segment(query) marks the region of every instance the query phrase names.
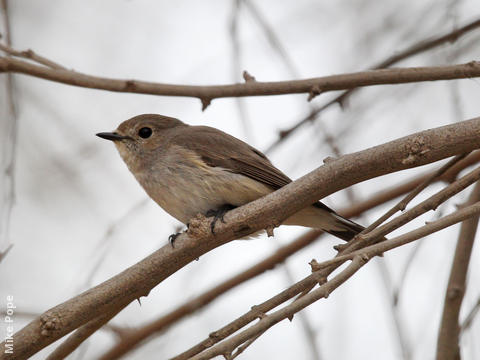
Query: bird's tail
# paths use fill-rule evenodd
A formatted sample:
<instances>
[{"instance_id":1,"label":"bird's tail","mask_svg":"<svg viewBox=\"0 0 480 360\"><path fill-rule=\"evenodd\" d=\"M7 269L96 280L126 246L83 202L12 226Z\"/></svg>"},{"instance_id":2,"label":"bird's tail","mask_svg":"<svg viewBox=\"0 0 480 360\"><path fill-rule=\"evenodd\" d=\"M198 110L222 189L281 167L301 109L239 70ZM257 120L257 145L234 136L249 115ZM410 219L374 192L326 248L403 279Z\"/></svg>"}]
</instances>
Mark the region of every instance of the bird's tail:
<instances>
[{"instance_id":1,"label":"bird's tail","mask_svg":"<svg viewBox=\"0 0 480 360\"><path fill-rule=\"evenodd\" d=\"M348 242L353 239L356 235L366 228L348 219L344 218L336 213L334 212L329 215L334 218L333 228L327 228L321 229L339 238Z\"/></svg>"},{"instance_id":2,"label":"bird's tail","mask_svg":"<svg viewBox=\"0 0 480 360\"><path fill-rule=\"evenodd\" d=\"M320 229L337 237L348 242L364 229L364 227L356 223L341 216L321 202L317 202L312 206L306 208L293 215L283 223L287 225L297 225Z\"/></svg>"}]
</instances>

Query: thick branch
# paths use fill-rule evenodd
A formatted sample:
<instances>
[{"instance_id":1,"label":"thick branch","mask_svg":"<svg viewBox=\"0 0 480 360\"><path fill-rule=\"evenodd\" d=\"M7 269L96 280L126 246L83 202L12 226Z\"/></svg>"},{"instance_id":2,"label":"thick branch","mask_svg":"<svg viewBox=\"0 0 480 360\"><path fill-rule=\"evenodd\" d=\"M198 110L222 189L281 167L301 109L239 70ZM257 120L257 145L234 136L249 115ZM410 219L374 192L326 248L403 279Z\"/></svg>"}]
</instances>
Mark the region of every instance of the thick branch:
<instances>
[{"instance_id":1,"label":"thick branch","mask_svg":"<svg viewBox=\"0 0 480 360\"><path fill-rule=\"evenodd\" d=\"M211 85L207 86L167 84L135 80L121 80L92 76L73 71L40 66L14 58L0 57L0 72L7 72L20 73L49 80L76 86L119 92L137 93L170 96L195 97L207 102L216 98L273 95L304 93L308 94L366 86L385 84L395 84L428 81L460 79L480 76L480 63L473 61L466 64L431 67L403 68L386 69L328 76L301 80L270 82L249 81L245 83L228 85Z\"/></svg>"},{"instance_id":2,"label":"thick branch","mask_svg":"<svg viewBox=\"0 0 480 360\"><path fill-rule=\"evenodd\" d=\"M280 224L285 219L309 204L341 189L362 181L393 172L426 164L480 148L480 118L474 119L420 132L388 143L355 153L343 156L322 166L309 174L262 198L229 212L225 216L226 224L218 222L218 232L214 235L210 232L209 221L200 216L191 220L189 231L176 239L175 249L168 245L163 247L148 257L109 280L49 310L14 335L15 352L11 358L16 359L27 358L44 347L101 314L123 308L124 303L148 294L153 287L178 270L203 254L233 239L242 237L261 229ZM5 358L3 342L0 349L0 359Z\"/></svg>"},{"instance_id":3,"label":"thick branch","mask_svg":"<svg viewBox=\"0 0 480 360\"><path fill-rule=\"evenodd\" d=\"M449 360L460 359L459 336L460 331L459 320L459 315L465 291L466 283L466 277L479 220L479 215L467 219L463 222L458 239L453 262L446 292L445 296L443 312L438 338L436 360ZM470 205L480 201L480 183L477 183L468 200L466 205Z\"/></svg>"}]
</instances>

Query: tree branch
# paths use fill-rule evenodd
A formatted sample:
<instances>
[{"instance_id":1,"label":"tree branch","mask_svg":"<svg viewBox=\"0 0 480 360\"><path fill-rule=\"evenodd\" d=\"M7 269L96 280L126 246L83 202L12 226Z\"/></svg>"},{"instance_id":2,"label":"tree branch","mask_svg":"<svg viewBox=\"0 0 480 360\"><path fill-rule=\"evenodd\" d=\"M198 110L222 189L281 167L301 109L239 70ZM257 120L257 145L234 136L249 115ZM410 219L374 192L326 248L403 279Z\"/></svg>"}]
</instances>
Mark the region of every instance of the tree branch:
<instances>
[{"instance_id":1,"label":"tree branch","mask_svg":"<svg viewBox=\"0 0 480 360\"><path fill-rule=\"evenodd\" d=\"M88 322L79 328L72 334L51 353L45 360L61 360L65 358L78 348L78 346L84 342L85 340L111 320L122 309L108 313L104 314Z\"/></svg>"},{"instance_id":2,"label":"tree branch","mask_svg":"<svg viewBox=\"0 0 480 360\"><path fill-rule=\"evenodd\" d=\"M471 325L474 319L480 310L480 296L479 296L476 302L472 308L471 308L461 326L460 331L462 333L468 329Z\"/></svg>"},{"instance_id":3,"label":"tree branch","mask_svg":"<svg viewBox=\"0 0 480 360\"><path fill-rule=\"evenodd\" d=\"M443 312L438 338L436 360L449 360L460 359L459 336L460 332L459 319L459 315L466 287L466 278L471 255L479 220L479 215L467 219L463 222L458 239L445 297ZM465 205L470 205L480 201L480 183L477 183Z\"/></svg>"},{"instance_id":4,"label":"tree branch","mask_svg":"<svg viewBox=\"0 0 480 360\"><path fill-rule=\"evenodd\" d=\"M364 231L364 233L370 232L388 219L392 216L399 211L403 211L410 202L422 191L426 188L438 178L444 174L450 168L461 160L465 158L467 154L462 154L455 157L448 162L436 171L431 174L421 183L417 186L399 202L379 218L367 227Z\"/></svg>"},{"instance_id":5,"label":"tree branch","mask_svg":"<svg viewBox=\"0 0 480 360\"><path fill-rule=\"evenodd\" d=\"M14 335L15 353L9 358L16 359L27 358L44 347L89 321L107 312L123 308L124 304L142 296L146 296L152 288L190 262L207 252L234 239L243 237L258 230L279 225L285 219L309 204L341 189L362 181L393 172L422 165L474 150L480 147L480 117L450 125L424 131L389 142L369 149L343 156L320 167L312 172L268 195L246 205L228 212L225 216L226 223L218 223L218 231L215 235L210 232L209 221L200 215L190 221L189 231L176 239L175 248L166 245L143 260L107 281L47 311ZM5 342L0 346L0 359L4 359Z\"/></svg>"},{"instance_id":6,"label":"tree branch","mask_svg":"<svg viewBox=\"0 0 480 360\"><path fill-rule=\"evenodd\" d=\"M147 324L132 330L99 359L104 360L111 360L116 359L132 350L142 342L166 330L169 326L205 306L230 289L257 276L282 262L288 257L309 245L323 233L318 230L310 230L291 243L280 248L271 255L251 267L187 302L170 312ZM417 177L409 181L378 193L365 200L353 205L346 209L337 212L347 218L356 217L369 210L406 193L413 190L433 174L437 174L437 170L432 173ZM447 170L443 176L435 177L436 181L443 180L452 183L461 170L480 161L480 151L475 151Z\"/></svg>"},{"instance_id":7,"label":"tree branch","mask_svg":"<svg viewBox=\"0 0 480 360\"><path fill-rule=\"evenodd\" d=\"M0 44L0 50L10 55L27 59L31 60L45 66L55 69L69 70L61 65L35 53L34 51L30 49L23 51L19 51L12 48L8 42L5 44Z\"/></svg>"},{"instance_id":8,"label":"tree branch","mask_svg":"<svg viewBox=\"0 0 480 360\"><path fill-rule=\"evenodd\" d=\"M119 92L148 94L166 96L178 96L199 98L205 104L216 98L292 94L298 93L317 94L328 91L348 89L363 86L404 83L471 78L480 76L480 63L475 61L464 64L432 67L401 68L376 70L329 76L300 80L269 82L250 81L245 83L228 85L189 85L167 84L135 80L121 80L92 76L73 71L36 65L18 59L6 57L0 57L0 72L19 73L75 86Z\"/></svg>"}]
</instances>

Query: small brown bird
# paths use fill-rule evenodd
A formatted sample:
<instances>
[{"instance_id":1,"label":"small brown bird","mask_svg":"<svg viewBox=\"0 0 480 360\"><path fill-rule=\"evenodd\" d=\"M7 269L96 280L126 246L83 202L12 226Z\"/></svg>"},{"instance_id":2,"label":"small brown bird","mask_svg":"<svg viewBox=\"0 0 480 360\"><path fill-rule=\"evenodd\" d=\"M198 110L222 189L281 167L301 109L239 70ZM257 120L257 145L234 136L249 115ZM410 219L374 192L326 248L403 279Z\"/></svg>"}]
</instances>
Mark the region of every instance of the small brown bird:
<instances>
[{"instance_id":1,"label":"small brown bird","mask_svg":"<svg viewBox=\"0 0 480 360\"><path fill-rule=\"evenodd\" d=\"M212 233L217 219L222 220L226 211L253 201L286 185L293 181L273 165L264 154L240 140L217 129L205 126L190 126L175 118L154 114L143 114L125 121L113 132L97 133L99 137L113 141L125 163L149 196L171 215L188 226L188 221L199 213L215 217L211 225ZM296 225L320 229L344 240L348 241L365 228L360 225L342 217L321 202L316 202L286 219L283 224ZM169 240L173 241L178 234L173 234Z\"/></svg>"}]
</instances>

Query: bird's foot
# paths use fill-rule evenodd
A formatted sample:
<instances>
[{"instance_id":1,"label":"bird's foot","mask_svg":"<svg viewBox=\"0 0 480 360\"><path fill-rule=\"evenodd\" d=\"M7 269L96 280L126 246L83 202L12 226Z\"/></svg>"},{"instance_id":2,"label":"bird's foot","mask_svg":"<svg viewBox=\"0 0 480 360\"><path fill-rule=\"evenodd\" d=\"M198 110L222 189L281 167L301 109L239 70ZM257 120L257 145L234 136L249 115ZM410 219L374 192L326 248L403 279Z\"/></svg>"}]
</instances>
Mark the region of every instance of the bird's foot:
<instances>
[{"instance_id":1,"label":"bird's foot","mask_svg":"<svg viewBox=\"0 0 480 360\"><path fill-rule=\"evenodd\" d=\"M168 238L168 240L170 244L172 247L173 249L174 247L174 243L176 239L179 235L181 235L180 231L179 233L175 233L170 235Z\"/></svg>"},{"instance_id":2,"label":"bird's foot","mask_svg":"<svg viewBox=\"0 0 480 360\"><path fill-rule=\"evenodd\" d=\"M216 222L219 220L223 223L225 223L224 219L224 215L229 211L235 208L236 208L236 206L229 204L225 204L223 205L217 209L212 209L207 211L206 216L207 217L211 217L213 216L214 218L211 223L210 226L212 234L215 234L214 230Z\"/></svg>"}]
</instances>

